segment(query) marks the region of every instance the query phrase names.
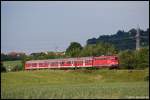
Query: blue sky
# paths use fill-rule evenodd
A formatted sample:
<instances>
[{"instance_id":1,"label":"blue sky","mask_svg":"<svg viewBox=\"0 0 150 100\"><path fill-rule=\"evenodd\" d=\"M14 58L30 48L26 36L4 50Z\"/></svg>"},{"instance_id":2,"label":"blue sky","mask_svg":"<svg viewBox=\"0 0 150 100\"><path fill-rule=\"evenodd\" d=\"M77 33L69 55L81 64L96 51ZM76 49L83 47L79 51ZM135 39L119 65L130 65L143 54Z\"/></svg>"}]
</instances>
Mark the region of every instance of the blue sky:
<instances>
[{"instance_id":1,"label":"blue sky","mask_svg":"<svg viewBox=\"0 0 150 100\"><path fill-rule=\"evenodd\" d=\"M55 50L59 51L63 51L68 47L70 43L74 41L79 42L83 47L86 43L86 40L90 38L97 37L104 34L115 34L119 29L127 31L132 28L136 28L138 24L141 29L146 30L149 26L149 1L105 1L107 2L101 1L35 1L2 1L1 4L1 52L7 53L13 51L29 53L36 52L55 51Z\"/></svg>"}]
</instances>

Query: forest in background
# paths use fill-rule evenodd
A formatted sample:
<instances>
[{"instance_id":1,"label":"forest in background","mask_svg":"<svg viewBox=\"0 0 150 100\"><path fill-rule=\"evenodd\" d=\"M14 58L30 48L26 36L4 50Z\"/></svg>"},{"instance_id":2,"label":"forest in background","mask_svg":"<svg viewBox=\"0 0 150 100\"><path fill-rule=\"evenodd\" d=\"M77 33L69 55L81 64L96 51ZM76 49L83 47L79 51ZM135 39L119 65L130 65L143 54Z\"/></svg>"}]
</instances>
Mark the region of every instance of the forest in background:
<instances>
[{"instance_id":1,"label":"forest in background","mask_svg":"<svg viewBox=\"0 0 150 100\"><path fill-rule=\"evenodd\" d=\"M135 38L137 31L137 30L133 28L134 29L132 29L127 32L126 32L122 30L117 30L119 31L115 34L111 35L102 35L97 38L92 38L87 40L87 44L95 44L99 42L110 43L114 45L119 50L125 50L129 49L131 50L135 50L136 46L136 42ZM140 29L140 45L141 47L145 47L149 46L149 28L146 29L148 30L143 31L145 30Z\"/></svg>"}]
</instances>

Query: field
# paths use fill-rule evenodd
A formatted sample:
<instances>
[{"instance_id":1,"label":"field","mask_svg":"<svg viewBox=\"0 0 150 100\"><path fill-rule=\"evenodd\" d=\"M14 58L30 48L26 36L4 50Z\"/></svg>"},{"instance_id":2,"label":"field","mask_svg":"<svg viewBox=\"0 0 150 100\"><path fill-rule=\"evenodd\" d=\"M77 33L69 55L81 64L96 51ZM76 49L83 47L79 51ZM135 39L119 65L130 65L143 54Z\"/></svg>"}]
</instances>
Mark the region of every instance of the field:
<instances>
[{"instance_id":1,"label":"field","mask_svg":"<svg viewBox=\"0 0 150 100\"><path fill-rule=\"evenodd\" d=\"M4 99L29 99L27 98L36 99L89 99L107 99L112 98L112 99L116 98L137 99L148 99L149 97L149 81L145 81L145 77L149 75L149 71L148 69L142 70L135 70L131 71L125 70L109 70L105 69L95 70L85 70L82 69L78 70L41 70L25 71L13 72L1 73L1 98Z\"/></svg>"}]
</instances>

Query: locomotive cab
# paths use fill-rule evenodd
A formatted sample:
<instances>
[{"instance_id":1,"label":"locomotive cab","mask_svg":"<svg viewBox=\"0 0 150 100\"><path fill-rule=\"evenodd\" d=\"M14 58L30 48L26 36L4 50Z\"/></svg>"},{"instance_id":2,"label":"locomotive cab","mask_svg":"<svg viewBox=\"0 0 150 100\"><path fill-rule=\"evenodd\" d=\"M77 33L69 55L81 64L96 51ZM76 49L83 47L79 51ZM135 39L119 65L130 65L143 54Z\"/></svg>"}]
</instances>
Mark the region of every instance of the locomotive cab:
<instances>
[{"instance_id":1,"label":"locomotive cab","mask_svg":"<svg viewBox=\"0 0 150 100\"><path fill-rule=\"evenodd\" d=\"M110 64L109 62L110 65L110 68L118 68L119 66L119 64L118 57L114 56L116 57L112 57L110 60Z\"/></svg>"},{"instance_id":2,"label":"locomotive cab","mask_svg":"<svg viewBox=\"0 0 150 100\"><path fill-rule=\"evenodd\" d=\"M94 57L93 62L93 66L99 67L99 68L103 67L103 68L107 67L110 68L114 68L118 67L118 63L119 65L118 61L118 57L114 56L101 56L99 57Z\"/></svg>"}]
</instances>

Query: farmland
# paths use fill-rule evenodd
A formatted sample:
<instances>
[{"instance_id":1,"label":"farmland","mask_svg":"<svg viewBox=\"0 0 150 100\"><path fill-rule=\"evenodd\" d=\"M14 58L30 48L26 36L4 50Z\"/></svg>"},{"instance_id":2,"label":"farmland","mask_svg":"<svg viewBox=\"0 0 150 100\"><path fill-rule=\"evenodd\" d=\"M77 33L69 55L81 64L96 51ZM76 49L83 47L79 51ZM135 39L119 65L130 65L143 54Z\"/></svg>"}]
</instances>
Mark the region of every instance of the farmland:
<instances>
[{"instance_id":1,"label":"farmland","mask_svg":"<svg viewBox=\"0 0 150 100\"><path fill-rule=\"evenodd\" d=\"M131 71L125 70L109 70L105 69L95 70L89 70L80 69L76 70L41 70L25 71L13 72L1 73L1 98L4 99L19 99L23 98L26 99L30 98L35 99L48 99L46 98L53 99L85 99L92 98L90 99L113 98L148 98L149 96L149 82L145 80L145 78L149 73L148 69L142 70L135 70Z\"/></svg>"}]
</instances>

